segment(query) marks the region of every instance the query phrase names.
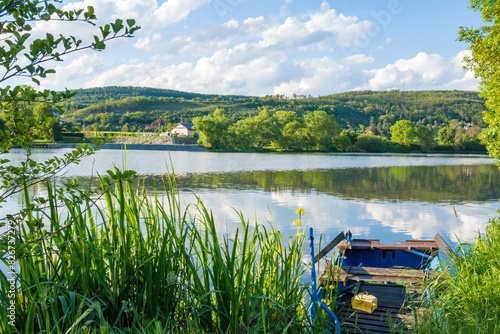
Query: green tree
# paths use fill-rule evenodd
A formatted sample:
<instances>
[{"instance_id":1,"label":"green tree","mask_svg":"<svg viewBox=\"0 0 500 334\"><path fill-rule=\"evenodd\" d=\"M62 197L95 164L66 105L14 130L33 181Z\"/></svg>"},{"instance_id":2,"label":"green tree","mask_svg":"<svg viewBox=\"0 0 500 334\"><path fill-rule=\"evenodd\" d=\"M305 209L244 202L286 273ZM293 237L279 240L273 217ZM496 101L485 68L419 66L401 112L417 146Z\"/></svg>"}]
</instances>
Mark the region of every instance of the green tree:
<instances>
[{"instance_id":1,"label":"green tree","mask_svg":"<svg viewBox=\"0 0 500 334\"><path fill-rule=\"evenodd\" d=\"M349 136L342 134L334 138L333 143L333 147L335 151L344 152L348 152L353 150L353 145Z\"/></svg>"},{"instance_id":2,"label":"green tree","mask_svg":"<svg viewBox=\"0 0 500 334\"><path fill-rule=\"evenodd\" d=\"M306 127L307 140L308 146L314 150L325 151L331 151L333 148L333 139L340 133L340 129L337 123L333 117L322 110L316 110L316 111L308 113L304 115L304 120Z\"/></svg>"},{"instance_id":3,"label":"green tree","mask_svg":"<svg viewBox=\"0 0 500 334\"><path fill-rule=\"evenodd\" d=\"M49 140L49 139L53 140L55 136L58 136L58 130L60 130L59 123L58 119L55 116L51 104L45 103L38 103L33 109L33 116L37 124L35 129L37 138Z\"/></svg>"},{"instance_id":4,"label":"green tree","mask_svg":"<svg viewBox=\"0 0 500 334\"><path fill-rule=\"evenodd\" d=\"M409 146L414 140L416 138L415 125L414 123L408 120L399 120L390 128L391 140L404 146Z\"/></svg>"},{"instance_id":5,"label":"green tree","mask_svg":"<svg viewBox=\"0 0 500 334\"><path fill-rule=\"evenodd\" d=\"M438 139L441 144L448 145L454 145L455 143L456 128L447 127L442 127L438 132Z\"/></svg>"},{"instance_id":6,"label":"green tree","mask_svg":"<svg viewBox=\"0 0 500 334\"><path fill-rule=\"evenodd\" d=\"M255 138L256 144L258 148L262 148L270 144L270 142L276 138L280 131L280 129L273 114L266 108L259 108L260 111L258 116L255 117L255 131L253 135Z\"/></svg>"},{"instance_id":7,"label":"green tree","mask_svg":"<svg viewBox=\"0 0 500 334\"><path fill-rule=\"evenodd\" d=\"M208 148L217 149L221 149L230 147L234 140L231 136L230 126L233 124L233 120L227 115L223 109L216 109L213 114L202 117L198 117L194 119L195 129L199 134L199 138L198 143Z\"/></svg>"},{"instance_id":8,"label":"green tree","mask_svg":"<svg viewBox=\"0 0 500 334\"><path fill-rule=\"evenodd\" d=\"M273 114L266 108L259 108L259 112L258 116L246 118L237 122L233 128L233 133L239 149L247 149L251 147L255 147L261 149L270 144L270 142L276 138L281 131Z\"/></svg>"},{"instance_id":9,"label":"green tree","mask_svg":"<svg viewBox=\"0 0 500 334\"><path fill-rule=\"evenodd\" d=\"M304 150L307 146L307 138L305 126L302 118L297 117L296 113L292 111L279 111L274 114L277 124L281 131L272 142L272 146L278 150L282 151L285 150Z\"/></svg>"},{"instance_id":10,"label":"green tree","mask_svg":"<svg viewBox=\"0 0 500 334\"><path fill-rule=\"evenodd\" d=\"M433 131L427 127L423 126L420 126L415 129L416 135L416 141L419 146L423 152L428 152L432 149L435 144L435 137Z\"/></svg>"},{"instance_id":11,"label":"green tree","mask_svg":"<svg viewBox=\"0 0 500 334\"><path fill-rule=\"evenodd\" d=\"M354 146L357 151L366 152L383 152L385 148L385 144L382 138L381 137L370 134L363 134L358 136L357 140Z\"/></svg>"},{"instance_id":12,"label":"green tree","mask_svg":"<svg viewBox=\"0 0 500 334\"><path fill-rule=\"evenodd\" d=\"M469 27L460 27L459 34L459 40L470 44L468 48L471 52L471 55L464 58L466 64L465 68L473 71L476 77L481 78L481 85L480 85L482 96L487 99L486 104L490 110L484 112L484 119L488 126L487 131L483 132L482 138L485 143L489 153L498 163L500 159L500 46L500 2L488 0L470 0L470 8L481 13L485 25L479 28Z\"/></svg>"}]
</instances>

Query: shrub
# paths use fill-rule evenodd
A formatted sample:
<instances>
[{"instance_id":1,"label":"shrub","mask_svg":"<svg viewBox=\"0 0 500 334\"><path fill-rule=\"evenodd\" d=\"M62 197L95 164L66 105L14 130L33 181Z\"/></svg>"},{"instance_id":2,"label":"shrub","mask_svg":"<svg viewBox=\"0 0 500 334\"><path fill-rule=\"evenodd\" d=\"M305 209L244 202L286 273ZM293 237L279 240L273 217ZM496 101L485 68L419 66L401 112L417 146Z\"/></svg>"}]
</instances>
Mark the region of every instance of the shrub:
<instances>
[{"instance_id":1,"label":"shrub","mask_svg":"<svg viewBox=\"0 0 500 334\"><path fill-rule=\"evenodd\" d=\"M369 134L362 134L364 135L359 135L355 144L354 147L357 151L366 152L384 152L385 146L385 144L382 138L378 136L376 136Z\"/></svg>"}]
</instances>

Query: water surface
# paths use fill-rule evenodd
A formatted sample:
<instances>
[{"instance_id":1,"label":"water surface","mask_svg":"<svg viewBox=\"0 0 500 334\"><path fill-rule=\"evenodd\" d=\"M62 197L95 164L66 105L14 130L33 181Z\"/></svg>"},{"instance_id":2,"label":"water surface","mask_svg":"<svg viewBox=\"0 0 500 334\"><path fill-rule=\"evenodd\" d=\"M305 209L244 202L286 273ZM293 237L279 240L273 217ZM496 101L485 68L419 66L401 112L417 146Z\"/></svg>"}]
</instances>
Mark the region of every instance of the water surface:
<instances>
[{"instance_id":1,"label":"water surface","mask_svg":"<svg viewBox=\"0 0 500 334\"><path fill-rule=\"evenodd\" d=\"M84 159L80 164L69 168L61 178L77 177L84 183L89 182L93 174L104 173L114 165L135 170L144 178L147 187L151 192L154 184L160 185L169 171L175 170L179 188L186 202L196 202L196 196L200 196L207 207L212 208L220 232L232 234L239 227L237 211L241 211L251 224L274 222L283 233L292 236L297 232L291 224L296 218L295 211L297 207L303 207L305 211L303 218L304 226L313 226L317 232L322 232L325 242L343 231L351 230L356 237L381 239L384 243L408 239L431 239L438 232L452 240L473 238L478 232L483 230L489 218L499 209L500 185L498 169L492 165L493 160L485 157L405 155L295 154L217 153L203 152L126 151L103 150L95 155ZM35 150L35 158L44 159L55 154L62 155L69 150ZM5 210L14 210L22 204L21 199L11 199ZM18 164L23 158L19 151L9 156ZM40 186L32 192L43 194L44 187Z\"/></svg>"}]
</instances>

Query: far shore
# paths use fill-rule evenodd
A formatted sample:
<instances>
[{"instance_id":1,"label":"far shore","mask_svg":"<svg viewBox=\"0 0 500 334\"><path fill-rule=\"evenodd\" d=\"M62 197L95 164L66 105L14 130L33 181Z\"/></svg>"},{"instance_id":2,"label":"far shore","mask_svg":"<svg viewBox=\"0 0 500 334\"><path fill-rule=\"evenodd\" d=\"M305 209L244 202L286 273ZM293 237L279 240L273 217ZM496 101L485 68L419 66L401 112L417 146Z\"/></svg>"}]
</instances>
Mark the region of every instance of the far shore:
<instances>
[{"instance_id":1,"label":"far shore","mask_svg":"<svg viewBox=\"0 0 500 334\"><path fill-rule=\"evenodd\" d=\"M332 153L342 155L386 155L409 156L418 156L437 157L450 156L457 157L462 156L467 157L490 158L489 154L482 152L466 152L462 151L454 152L453 151L447 152L437 151L439 152L429 152L425 153L419 152L328 152L308 151L290 152L292 151L280 152L271 150L259 151L261 152L253 151L244 152L242 151L215 151L199 145L187 144L179 144L175 145L169 144L134 144L112 143L110 144L104 144L99 146L100 149L125 150L142 150L167 151L207 152L228 153L285 153L283 154L298 153L306 154L309 153ZM41 143L39 144L33 144L32 148L37 149L49 148L50 149L64 149L66 148L73 149L81 144L75 143Z\"/></svg>"},{"instance_id":2,"label":"far shore","mask_svg":"<svg viewBox=\"0 0 500 334\"><path fill-rule=\"evenodd\" d=\"M154 144L104 144L99 146L100 149L114 149L121 150L125 149L130 150L145 150L168 151L183 151L202 152L206 152L210 150L202 146L196 145L176 145ZM64 148L75 148L81 144L59 144L45 143L43 144L34 144L31 148L51 148L55 149Z\"/></svg>"}]
</instances>

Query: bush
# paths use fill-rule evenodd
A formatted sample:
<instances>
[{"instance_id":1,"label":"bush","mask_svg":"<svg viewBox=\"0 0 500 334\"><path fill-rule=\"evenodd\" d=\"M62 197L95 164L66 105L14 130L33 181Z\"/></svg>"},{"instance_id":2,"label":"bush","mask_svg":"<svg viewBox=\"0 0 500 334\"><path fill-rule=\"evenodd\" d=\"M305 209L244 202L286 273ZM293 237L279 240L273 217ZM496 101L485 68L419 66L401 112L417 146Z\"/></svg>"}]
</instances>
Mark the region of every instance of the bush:
<instances>
[{"instance_id":1,"label":"bush","mask_svg":"<svg viewBox=\"0 0 500 334\"><path fill-rule=\"evenodd\" d=\"M486 147L480 140L477 136L465 136L458 141L457 145L456 145L458 150L462 151L473 152L482 152L486 153L487 152Z\"/></svg>"},{"instance_id":2,"label":"bush","mask_svg":"<svg viewBox=\"0 0 500 334\"><path fill-rule=\"evenodd\" d=\"M378 136L376 136L369 134L362 134L364 135L359 135L355 144L354 147L357 151L364 152L384 152L386 146L382 138Z\"/></svg>"},{"instance_id":3,"label":"bush","mask_svg":"<svg viewBox=\"0 0 500 334\"><path fill-rule=\"evenodd\" d=\"M353 151L353 146L350 137L346 135L339 135L333 139L333 147L335 151L342 152L348 152Z\"/></svg>"}]
</instances>

